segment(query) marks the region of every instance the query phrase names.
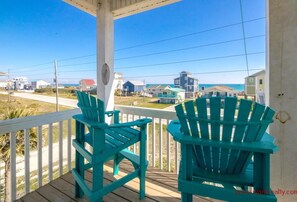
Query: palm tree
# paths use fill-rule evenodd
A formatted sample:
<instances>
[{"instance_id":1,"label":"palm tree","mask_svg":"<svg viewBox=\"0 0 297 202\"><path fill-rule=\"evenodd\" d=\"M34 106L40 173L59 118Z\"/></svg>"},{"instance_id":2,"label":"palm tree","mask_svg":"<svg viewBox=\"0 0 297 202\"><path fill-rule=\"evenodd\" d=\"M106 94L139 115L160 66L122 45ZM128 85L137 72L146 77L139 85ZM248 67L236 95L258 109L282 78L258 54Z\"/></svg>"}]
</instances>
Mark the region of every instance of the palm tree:
<instances>
[{"instance_id":1,"label":"palm tree","mask_svg":"<svg viewBox=\"0 0 297 202\"><path fill-rule=\"evenodd\" d=\"M10 142L9 133L0 135L0 160L4 161L5 169L5 182L4 197L5 195L4 201L11 201L10 198L9 188L10 184ZM9 107L3 114L3 119L11 119L24 117L34 115L33 111L26 108L17 107ZM24 130L21 130L16 133L16 155L21 156L19 155L24 155L25 150L24 147L24 140L25 136L24 134ZM37 137L36 132L32 129L31 128L29 133L30 141L30 149L35 149L37 146Z\"/></svg>"}]
</instances>

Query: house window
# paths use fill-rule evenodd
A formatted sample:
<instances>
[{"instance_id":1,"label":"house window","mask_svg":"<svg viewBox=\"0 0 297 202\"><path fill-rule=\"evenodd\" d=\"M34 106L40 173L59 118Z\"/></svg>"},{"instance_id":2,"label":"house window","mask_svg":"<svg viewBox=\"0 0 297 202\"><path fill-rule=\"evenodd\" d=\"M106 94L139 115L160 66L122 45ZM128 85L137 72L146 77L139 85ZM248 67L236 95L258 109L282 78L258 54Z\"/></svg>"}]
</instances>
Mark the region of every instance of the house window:
<instances>
[{"instance_id":1,"label":"house window","mask_svg":"<svg viewBox=\"0 0 297 202\"><path fill-rule=\"evenodd\" d=\"M259 82L260 85L263 84L263 79L260 79Z\"/></svg>"},{"instance_id":2,"label":"house window","mask_svg":"<svg viewBox=\"0 0 297 202\"><path fill-rule=\"evenodd\" d=\"M249 82L254 82L254 78L252 76L250 79L249 77Z\"/></svg>"},{"instance_id":3,"label":"house window","mask_svg":"<svg viewBox=\"0 0 297 202\"><path fill-rule=\"evenodd\" d=\"M179 80L175 80L175 84L179 84Z\"/></svg>"}]
</instances>

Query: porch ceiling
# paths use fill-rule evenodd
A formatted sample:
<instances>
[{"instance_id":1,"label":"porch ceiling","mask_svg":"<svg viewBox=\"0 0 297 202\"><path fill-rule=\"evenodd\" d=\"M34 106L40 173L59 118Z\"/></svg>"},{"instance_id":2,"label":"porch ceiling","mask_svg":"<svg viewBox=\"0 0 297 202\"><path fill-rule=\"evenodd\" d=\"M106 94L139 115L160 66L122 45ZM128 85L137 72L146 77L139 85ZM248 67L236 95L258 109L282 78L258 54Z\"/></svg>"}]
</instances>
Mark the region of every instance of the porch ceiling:
<instances>
[{"instance_id":1,"label":"porch ceiling","mask_svg":"<svg viewBox=\"0 0 297 202\"><path fill-rule=\"evenodd\" d=\"M145 11L160 7L177 2L182 0L111 0L111 7L114 18L114 19L118 19ZM64 0L64 1L73 6L77 7L77 8L94 16L96 16L96 12L98 5L98 1L100 0Z\"/></svg>"}]
</instances>

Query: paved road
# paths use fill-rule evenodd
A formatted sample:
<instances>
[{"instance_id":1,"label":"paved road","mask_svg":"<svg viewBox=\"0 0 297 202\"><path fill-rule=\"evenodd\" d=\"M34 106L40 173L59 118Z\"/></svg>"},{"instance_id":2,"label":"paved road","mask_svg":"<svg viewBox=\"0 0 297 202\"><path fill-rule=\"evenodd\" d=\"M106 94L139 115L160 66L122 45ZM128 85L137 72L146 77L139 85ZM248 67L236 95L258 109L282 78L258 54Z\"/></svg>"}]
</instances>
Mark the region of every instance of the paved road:
<instances>
[{"instance_id":1,"label":"paved road","mask_svg":"<svg viewBox=\"0 0 297 202\"><path fill-rule=\"evenodd\" d=\"M22 97L20 98L31 99L46 102L56 104L56 98L51 96L39 95L31 93L15 93L11 96ZM77 107L77 100L64 98L59 98L59 105L61 105L71 107ZM5 92L1 92L1 94L8 94Z\"/></svg>"}]
</instances>

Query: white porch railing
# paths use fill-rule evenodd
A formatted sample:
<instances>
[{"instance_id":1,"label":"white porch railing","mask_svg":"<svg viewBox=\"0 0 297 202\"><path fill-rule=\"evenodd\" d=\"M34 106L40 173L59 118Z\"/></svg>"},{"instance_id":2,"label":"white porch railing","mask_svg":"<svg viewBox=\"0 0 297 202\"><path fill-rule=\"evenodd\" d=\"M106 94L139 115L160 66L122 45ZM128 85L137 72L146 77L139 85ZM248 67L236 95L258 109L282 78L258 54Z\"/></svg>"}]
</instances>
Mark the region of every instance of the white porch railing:
<instances>
[{"instance_id":1,"label":"white porch railing","mask_svg":"<svg viewBox=\"0 0 297 202\"><path fill-rule=\"evenodd\" d=\"M10 144L10 176L8 189L10 194L10 199L14 200L27 193L42 186L45 183L47 183L71 170L74 154L71 144L71 140L74 134L74 122L71 117L75 114L80 113L79 109L65 111L41 115L8 120L0 121L0 135L9 134ZM178 167L179 149L179 145L174 142L171 137L166 131L166 127L171 119L175 119L175 112L163 110L124 106L117 105L115 108L121 111L120 118L121 122L131 121L136 119L145 117L152 118L153 121L147 129L148 134L147 143L147 156L151 166L176 172ZM17 147L16 142L17 139L16 134L20 131L24 131L24 155L17 156L16 151ZM37 135L37 150L30 149L30 131L32 128ZM4 164L0 162L0 192L5 189L4 178ZM138 154L139 150L138 144L130 148ZM0 201L3 201L3 191L0 195Z\"/></svg>"},{"instance_id":2,"label":"white porch railing","mask_svg":"<svg viewBox=\"0 0 297 202\"><path fill-rule=\"evenodd\" d=\"M63 174L63 166L65 165L68 172L71 168L72 152L71 142L73 131L73 125L72 116L75 114L80 113L80 109L75 109L66 111L34 116L27 117L9 120L0 121L0 135L9 134L10 144L10 175L8 191L9 190L11 202L23 194L29 193L33 189L37 188L48 182L52 181L54 177L57 177ZM24 156L16 156L16 141L16 134L20 131L24 131ZM34 129L37 134L37 150L30 150L30 129ZM1 183L1 192L2 190L0 201L4 200L3 192L5 188L4 179L4 164L0 163ZM58 172L56 176L53 176L55 168L58 166Z\"/></svg>"},{"instance_id":3,"label":"white porch railing","mask_svg":"<svg viewBox=\"0 0 297 202\"><path fill-rule=\"evenodd\" d=\"M155 167L169 171L173 171L178 172L179 164L178 166L179 150L179 144L173 141L172 137L168 133L166 130L167 126L171 120L176 119L176 115L174 111L146 108L135 107L116 105L115 108L121 112L120 115L121 122L125 122L135 120L141 118L152 118L152 122L147 129L148 138L147 139L147 158L151 166ZM139 153L139 148L137 144L132 148L134 152Z\"/></svg>"}]
</instances>

